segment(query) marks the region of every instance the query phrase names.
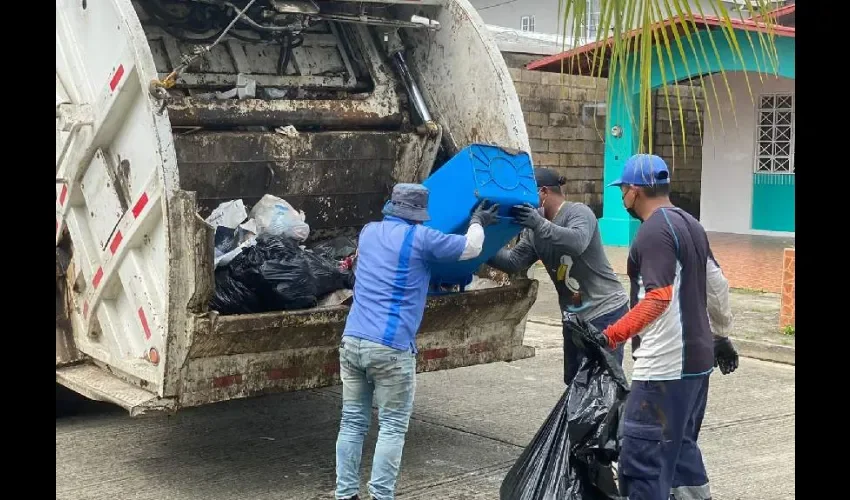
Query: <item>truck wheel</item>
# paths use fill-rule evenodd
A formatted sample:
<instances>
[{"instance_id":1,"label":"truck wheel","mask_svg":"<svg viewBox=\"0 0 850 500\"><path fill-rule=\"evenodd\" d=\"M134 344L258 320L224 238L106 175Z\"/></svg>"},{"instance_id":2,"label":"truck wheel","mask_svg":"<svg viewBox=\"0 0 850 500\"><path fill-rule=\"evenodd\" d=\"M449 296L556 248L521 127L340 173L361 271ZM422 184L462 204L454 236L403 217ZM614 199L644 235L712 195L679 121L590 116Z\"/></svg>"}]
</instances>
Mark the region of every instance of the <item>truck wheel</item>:
<instances>
[{"instance_id":1,"label":"truck wheel","mask_svg":"<svg viewBox=\"0 0 850 500\"><path fill-rule=\"evenodd\" d=\"M56 418L74 415L80 410L81 405L85 399L84 397L65 387L58 383L56 383Z\"/></svg>"}]
</instances>

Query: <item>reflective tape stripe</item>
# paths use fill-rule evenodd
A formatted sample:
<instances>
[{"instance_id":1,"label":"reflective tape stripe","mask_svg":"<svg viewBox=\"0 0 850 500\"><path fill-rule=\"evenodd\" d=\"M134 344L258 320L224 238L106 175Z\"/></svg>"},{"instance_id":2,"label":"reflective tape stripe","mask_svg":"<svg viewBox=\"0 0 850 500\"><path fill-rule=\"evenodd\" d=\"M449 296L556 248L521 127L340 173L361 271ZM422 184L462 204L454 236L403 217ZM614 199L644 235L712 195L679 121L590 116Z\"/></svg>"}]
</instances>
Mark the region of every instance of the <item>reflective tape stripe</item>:
<instances>
[{"instance_id":1,"label":"reflective tape stripe","mask_svg":"<svg viewBox=\"0 0 850 500\"><path fill-rule=\"evenodd\" d=\"M123 239L122 233L119 229L115 234L112 241L109 246L110 253L114 255Z\"/></svg>"},{"instance_id":2,"label":"reflective tape stripe","mask_svg":"<svg viewBox=\"0 0 850 500\"><path fill-rule=\"evenodd\" d=\"M145 191L140 197L137 202L134 206L132 210L133 216L137 219L147 204L149 200L147 193Z\"/></svg>"},{"instance_id":3,"label":"reflective tape stripe","mask_svg":"<svg viewBox=\"0 0 850 500\"><path fill-rule=\"evenodd\" d=\"M140 307L137 312L142 326L144 335L146 340L150 340L151 336L151 330L149 326L148 321L145 314L144 309Z\"/></svg>"},{"instance_id":4,"label":"reflective tape stripe","mask_svg":"<svg viewBox=\"0 0 850 500\"><path fill-rule=\"evenodd\" d=\"M104 275L103 268L99 266L93 278L92 282L94 289L97 289Z\"/></svg>"},{"instance_id":5,"label":"reflective tape stripe","mask_svg":"<svg viewBox=\"0 0 850 500\"><path fill-rule=\"evenodd\" d=\"M121 79L125 72L123 64L120 64L110 80L109 85L111 91L115 91L116 88L121 80Z\"/></svg>"}]
</instances>

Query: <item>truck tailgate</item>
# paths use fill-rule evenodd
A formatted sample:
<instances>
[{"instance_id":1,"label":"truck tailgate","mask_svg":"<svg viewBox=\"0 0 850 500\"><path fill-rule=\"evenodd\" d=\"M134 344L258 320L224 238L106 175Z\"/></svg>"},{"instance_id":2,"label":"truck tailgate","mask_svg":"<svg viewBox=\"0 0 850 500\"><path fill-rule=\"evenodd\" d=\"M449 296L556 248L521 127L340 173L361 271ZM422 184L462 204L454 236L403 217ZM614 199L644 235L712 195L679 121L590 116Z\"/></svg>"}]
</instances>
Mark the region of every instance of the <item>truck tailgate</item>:
<instances>
[{"instance_id":1,"label":"truck tailgate","mask_svg":"<svg viewBox=\"0 0 850 500\"><path fill-rule=\"evenodd\" d=\"M346 305L307 310L248 315L220 316L213 313L198 318L192 343L187 357L179 406L196 406L210 402L250 396L270 392L285 392L339 384L338 348L348 309ZM497 361L510 361L534 356L534 349L522 345L526 315L535 301L538 283L534 280L521 280L507 286L463 293L430 297L417 339L417 370L421 372L447 369Z\"/></svg>"}]
</instances>

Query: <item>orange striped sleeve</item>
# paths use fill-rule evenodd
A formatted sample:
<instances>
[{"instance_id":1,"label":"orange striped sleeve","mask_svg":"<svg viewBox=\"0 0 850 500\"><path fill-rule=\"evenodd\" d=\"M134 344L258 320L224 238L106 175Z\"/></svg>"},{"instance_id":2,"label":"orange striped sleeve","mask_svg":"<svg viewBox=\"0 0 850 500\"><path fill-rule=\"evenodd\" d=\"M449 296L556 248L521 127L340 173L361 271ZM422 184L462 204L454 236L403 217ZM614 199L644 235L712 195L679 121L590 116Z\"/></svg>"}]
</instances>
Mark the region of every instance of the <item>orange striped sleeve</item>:
<instances>
[{"instance_id":1,"label":"orange striped sleeve","mask_svg":"<svg viewBox=\"0 0 850 500\"><path fill-rule=\"evenodd\" d=\"M638 334L647 326L658 318L667 308L672 301L672 285L648 291L643 299L623 317L605 330L605 334L608 338L609 344L612 348Z\"/></svg>"}]
</instances>

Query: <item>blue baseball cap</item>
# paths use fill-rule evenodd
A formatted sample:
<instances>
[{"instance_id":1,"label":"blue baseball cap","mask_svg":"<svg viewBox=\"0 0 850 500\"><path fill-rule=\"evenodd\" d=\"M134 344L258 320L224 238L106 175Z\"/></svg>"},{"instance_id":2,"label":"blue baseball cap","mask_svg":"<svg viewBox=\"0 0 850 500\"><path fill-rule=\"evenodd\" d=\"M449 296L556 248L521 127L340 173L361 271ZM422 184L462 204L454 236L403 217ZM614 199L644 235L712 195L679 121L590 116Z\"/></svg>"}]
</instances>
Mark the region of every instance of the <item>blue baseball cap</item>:
<instances>
[{"instance_id":1,"label":"blue baseball cap","mask_svg":"<svg viewBox=\"0 0 850 500\"><path fill-rule=\"evenodd\" d=\"M624 165L620 178L608 185L609 187L622 185L647 186L670 183L670 174L665 161L660 157L656 155L644 154L636 154L629 158Z\"/></svg>"}]
</instances>

